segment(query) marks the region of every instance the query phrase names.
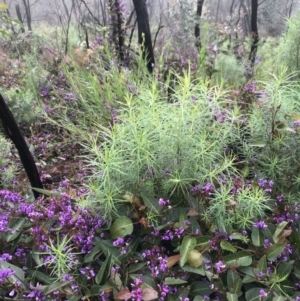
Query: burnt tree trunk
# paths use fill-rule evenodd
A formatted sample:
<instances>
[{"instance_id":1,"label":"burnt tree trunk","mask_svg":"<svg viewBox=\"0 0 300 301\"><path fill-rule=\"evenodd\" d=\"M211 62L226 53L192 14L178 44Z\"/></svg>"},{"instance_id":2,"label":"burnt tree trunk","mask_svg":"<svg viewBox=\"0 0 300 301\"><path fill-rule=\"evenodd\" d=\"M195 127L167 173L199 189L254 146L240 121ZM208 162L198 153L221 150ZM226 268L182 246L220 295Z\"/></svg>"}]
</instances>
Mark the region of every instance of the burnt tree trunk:
<instances>
[{"instance_id":1,"label":"burnt tree trunk","mask_svg":"<svg viewBox=\"0 0 300 301\"><path fill-rule=\"evenodd\" d=\"M23 3L25 10L27 23L28 29L28 31L32 31L31 22L32 24L31 15L31 9L30 5L29 0L22 0L23 2Z\"/></svg>"},{"instance_id":2,"label":"burnt tree trunk","mask_svg":"<svg viewBox=\"0 0 300 301\"><path fill-rule=\"evenodd\" d=\"M20 8L19 4L16 4L15 7L16 12L18 19L22 24L21 32L24 33L25 31L24 25L22 17Z\"/></svg>"},{"instance_id":3,"label":"burnt tree trunk","mask_svg":"<svg viewBox=\"0 0 300 301\"><path fill-rule=\"evenodd\" d=\"M254 63L257 51L257 45L259 41L258 29L257 20L258 2L258 0L252 0L251 7L251 29L252 43L250 52L249 56L249 60L250 60L252 64Z\"/></svg>"},{"instance_id":4,"label":"burnt tree trunk","mask_svg":"<svg viewBox=\"0 0 300 301\"><path fill-rule=\"evenodd\" d=\"M138 27L138 39L139 43L142 47L142 53L143 57L146 61L147 65L147 68L150 73L152 73L154 66L155 61L154 58L154 53L152 44L149 20L147 9L146 2L145 0L133 0L134 7L136 12Z\"/></svg>"},{"instance_id":5,"label":"burnt tree trunk","mask_svg":"<svg viewBox=\"0 0 300 301\"><path fill-rule=\"evenodd\" d=\"M119 58L121 62L124 61L124 37L125 35L123 27L124 20L122 12L121 1L119 0L110 0L110 11L111 17L112 37L113 43L115 44L115 48Z\"/></svg>"},{"instance_id":6,"label":"burnt tree trunk","mask_svg":"<svg viewBox=\"0 0 300 301\"><path fill-rule=\"evenodd\" d=\"M194 32L196 40L196 46L200 51L201 47L200 30L200 23L198 22L195 26L195 32ZM202 14L203 4L204 4L204 0L197 0L197 7L196 16L200 19Z\"/></svg>"},{"instance_id":7,"label":"burnt tree trunk","mask_svg":"<svg viewBox=\"0 0 300 301\"><path fill-rule=\"evenodd\" d=\"M6 134L11 140L14 144L17 149L22 163L29 179L30 183L32 187L37 188L43 189L43 185L40 179L39 173L36 166L33 158L30 152L25 140L17 123L12 113L8 107L4 99L0 93L0 119L2 122L3 127ZM33 190L34 197L37 198L40 196L39 192Z\"/></svg>"}]
</instances>

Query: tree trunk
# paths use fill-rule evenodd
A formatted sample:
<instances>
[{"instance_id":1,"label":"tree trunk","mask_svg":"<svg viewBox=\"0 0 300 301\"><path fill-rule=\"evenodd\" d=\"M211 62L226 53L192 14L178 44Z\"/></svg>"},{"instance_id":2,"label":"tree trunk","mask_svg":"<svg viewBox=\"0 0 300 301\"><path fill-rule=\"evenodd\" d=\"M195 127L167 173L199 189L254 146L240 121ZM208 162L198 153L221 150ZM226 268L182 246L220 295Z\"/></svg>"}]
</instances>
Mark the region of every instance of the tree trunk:
<instances>
[{"instance_id":1,"label":"tree trunk","mask_svg":"<svg viewBox=\"0 0 300 301\"><path fill-rule=\"evenodd\" d=\"M21 0L23 1L24 9L25 7L26 17L28 29L30 31L32 31L31 22L32 21L31 18L31 10L29 0Z\"/></svg>"},{"instance_id":2,"label":"tree trunk","mask_svg":"<svg viewBox=\"0 0 300 301\"><path fill-rule=\"evenodd\" d=\"M110 10L111 18L112 36L112 40L115 45L115 48L119 58L121 62L124 61L124 38L125 32L124 34L123 26L124 20L122 12L121 1L119 0L110 0Z\"/></svg>"},{"instance_id":3,"label":"tree trunk","mask_svg":"<svg viewBox=\"0 0 300 301\"><path fill-rule=\"evenodd\" d=\"M196 46L200 51L201 47L200 30L200 23L198 22L195 26L195 34L196 42ZM197 0L197 9L196 16L200 19L202 14L202 10L204 2L204 0Z\"/></svg>"},{"instance_id":4,"label":"tree trunk","mask_svg":"<svg viewBox=\"0 0 300 301\"><path fill-rule=\"evenodd\" d=\"M150 73L152 73L154 66L155 61L154 59L154 55L151 37L150 27L149 23L149 19L147 10L146 1L144 0L133 0L134 7L136 12L138 27L138 40L140 45L142 45L142 53L143 57L146 61L147 65L147 68Z\"/></svg>"},{"instance_id":5,"label":"tree trunk","mask_svg":"<svg viewBox=\"0 0 300 301\"><path fill-rule=\"evenodd\" d=\"M4 130L6 134L11 140L14 144L17 149L22 163L29 179L30 183L32 187L37 188L43 189L43 185L40 179L39 173L36 166L33 158L30 152L25 140L17 123L12 113L8 107L6 103L1 94L0 95L0 119L2 122ZM41 195L39 192L33 190L34 197L37 198Z\"/></svg>"},{"instance_id":6,"label":"tree trunk","mask_svg":"<svg viewBox=\"0 0 300 301\"><path fill-rule=\"evenodd\" d=\"M24 33L25 31L24 25L22 17L20 8L19 4L16 4L15 7L16 12L18 19L22 24L21 32Z\"/></svg>"},{"instance_id":7,"label":"tree trunk","mask_svg":"<svg viewBox=\"0 0 300 301\"><path fill-rule=\"evenodd\" d=\"M217 10L216 14L215 23L219 22L218 21L219 14L220 4L220 0L218 0L217 6Z\"/></svg>"},{"instance_id":8,"label":"tree trunk","mask_svg":"<svg viewBox=\"0 0 300 301\"><path fill-rule=\"evenodd\" d=\"M254 63L257 50L257 46L259 39L257 21L258 2L258 0L252 0L251 11L251 31L252 41L251 50L249 55L249 59L253 65L253 63Z\"/></svg>"}]
</instances>

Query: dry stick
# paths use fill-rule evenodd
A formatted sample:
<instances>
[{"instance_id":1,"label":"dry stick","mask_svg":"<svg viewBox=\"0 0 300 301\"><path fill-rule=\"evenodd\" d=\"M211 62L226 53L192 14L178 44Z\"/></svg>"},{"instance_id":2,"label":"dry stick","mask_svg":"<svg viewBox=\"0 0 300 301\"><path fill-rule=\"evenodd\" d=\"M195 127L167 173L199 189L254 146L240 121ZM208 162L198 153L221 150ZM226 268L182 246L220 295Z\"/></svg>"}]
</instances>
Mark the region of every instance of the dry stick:
<instances>
[{"instance_id":1,"label":"dry stick","mask_svg":"<svg viewBox=\"0 0 300 301\"><path fill-rule=\"evenodd\" d=\"M159 32L163 27L164 29L164 25L160 25L158 28L154 38L153 47L154 48L155 48L156 42Z\"/></svg>"},{"instance_id":2,"label":"dry stick","mask_svg":"<svg viewBox=\"0 0 300 301\"><path fill-rule=\"evenodd\" d=\"M136 19L132 28L129 39L128 46L127 57L129 57L130 47L131 49L131 44L133 36L137 22L137 19Z\"/></svg>"},{"instance_id":3,"label":"dry stick","mask_svg":"<svg viewBox=\"0 0 300 301\"><path fill-rule=\"evenodd\" d=\"M68 16L67 26L66 33L65 49L65 55L67 55L68 50L69 34L70 24L73 10L74 6L72 2L72 6L70 12Z\"/></svg>"},{"instance_id":4,"label":"dry stick","mask_svg":"<svg viewBox=\"0 0 300 301\"><path fill-rule=\"evenodd\" d=\"M103 27L103 26L99 21L92 13L88 6L84 0L80 0L80 2L82 2L88 11L89 13L92 17L97 23L99 26Z\"/></svg>"},{"instance_id":5,"label":"dry stick","mask_svg":"<svg viewBox=\"0 0 300 301\"><path fill-rule=\"evenodd\" d=\"M39 173L33 158L30 152L26 142L16 121L12 113L8 107L4 99L0 93L0 119L2 122L4 130L7 135L11 140L14 144L17 149L22 163L27 174L29 180L32 187L37 188L43 189L43 185L40 179ZM36 200L41 194L33 189L34 196Z\"/></svg>"}]
</instances>

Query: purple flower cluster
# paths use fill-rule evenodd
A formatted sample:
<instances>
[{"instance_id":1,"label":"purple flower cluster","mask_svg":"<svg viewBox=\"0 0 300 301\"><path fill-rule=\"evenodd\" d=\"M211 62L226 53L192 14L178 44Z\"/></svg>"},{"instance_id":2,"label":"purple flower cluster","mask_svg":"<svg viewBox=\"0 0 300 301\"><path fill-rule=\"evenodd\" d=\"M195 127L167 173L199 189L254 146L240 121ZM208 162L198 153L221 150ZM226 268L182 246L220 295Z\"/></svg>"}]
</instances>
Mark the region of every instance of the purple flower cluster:
<instances>
[{"instance_id":1,"label":"purple flower cluster","mask_svg":"<svg viewBox=\"0 0 300 301\"><path fill-rule=\"evenodd\" d=\"M169 206L170 202L170 200L165 200L162 198L161 197L158 201L158 204L163 207Z\"/></svg>"},{"instance_id":2,"label":"purple flower cluster","mask_svg":"<svg viewBox=\"0 0 300 301\"><path fill-rule=\"evenodd\" d=\"M131 284L132 289L131 292L131 300L134 301L142 301L143 299L143 291L141 287L141 285L143 282L141 279L137 278L135 280L134 278L134 283Z\"/></svg>"},{"instance_id":3,"label":"purple flower cluster","mask_svg":"<svg viewBox=\"0 0 300 301\"><path fill-rule=\"evenodd\" d=\"M263 221L259 221L253 224L255 225L252 225L256 228L266 230L268 228L267 224Z\"/></svg>"},{"instance_id":4,"label":"purple flower cluster","mask_svg":"<svg viewBox=\"0 0 300 301\"><path fill-rule=\"evenodd\" d=\"M202 186L199 184L196 185L190 189L191 194L200 194L204 196L208 197L212 194L213 190L213 187L211 183L206 183L206 184Z\"/></svg>"},{"instance_id":5,"label":"purple flower cluster","mask_svg":"<svg viewBox=\"0 0 300 301\"><path fill-rule=\"evenodd\" d=\"M4 283L4 282L9 279L6 279L14 275L14 271L12 269L8 268L6 269L0 269L0 284Z\"/></svg>"},{"instance_id":6,"label":"purple flower cluster","mask_svg":"<svg viewBox=\"0 0 300 301\"><path fill-rule=\"evenodd\" d=\"M275 183L271 180L269 181L265 179L259 179L258 182L258 186L264 189L266 191L264 192L270 193L272 192L272 188L274 184Z\"/></svg>"},{"instance_id":7,"label":"purple flower cluster","mask_svg":"<svg viewBox=\"0 0 300 301\"><path fill-rule=\"evenodd\" d=\"M223 261L218 261L220 262L215 263L214 267L215 267L217 273L219 274L225 271L226 266L227 265L222 262Z\"/></svg>"},{"instance_id":8,"label":"purple flower cluster","mask_svg":"<svg viewBox=\"0 0 300 301\"><path fill-rule=\"evenodd\" d=\"M163 247L161 248L154 246L151 250L147 250L142 253L142 257L146 260L147 260L147 264L151 272L153 278L154 277L155 278L162 273L168 273L167 261L167 257L165 253L165 249Z\"/></svg>"},{"instance_id":9,"label":"purple flower cluster","mask_svg":"<svg viewBox=\"0 0 300 301\"><path fill-rule=\"evenodd\" d=\"M256 93L257 91L257 83L255 80L250 83L245 85L243 89L245 92Z\"/></svg>"}]
</instances>

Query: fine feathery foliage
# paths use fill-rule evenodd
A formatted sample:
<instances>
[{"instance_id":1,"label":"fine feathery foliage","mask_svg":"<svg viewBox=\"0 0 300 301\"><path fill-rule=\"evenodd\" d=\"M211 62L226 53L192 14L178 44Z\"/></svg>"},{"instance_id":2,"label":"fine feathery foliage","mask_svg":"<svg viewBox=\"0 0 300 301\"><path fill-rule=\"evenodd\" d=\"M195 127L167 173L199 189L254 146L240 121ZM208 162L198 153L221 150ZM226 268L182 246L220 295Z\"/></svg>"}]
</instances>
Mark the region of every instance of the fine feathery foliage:
<instances>
[{"instance_id":1,"label":"fine feathery foliage","mask_svg":"<svg viewBox=\"0 0 300 301\"><path fill-rule=\"evenodd\" d=\"M205 83L191 84L188 72L184 78L180 78L179 85L174 93L174 103L168 103L161 100L160 92L155 81L150 89L138 90L136 96L127 95L123 108L117 111L117 121L111 129L99 129L98 134L91 137L88 162L94 173L90 196L92 201L101 208L105 208L105 215L116 209L116 204L122 201L122 196L127 190L139 195L149 195L157 197L161 196L172 199L173 205L186 204L186 198L192 183L219 182L219 177L225 172L229 174L234 171L233 158L227 157L224 151L229 142L234 140L232 119L222 122L214 116L221 114L221 108L227 99L225 92L208 90Z\"/></svg>"}]
</instances>

